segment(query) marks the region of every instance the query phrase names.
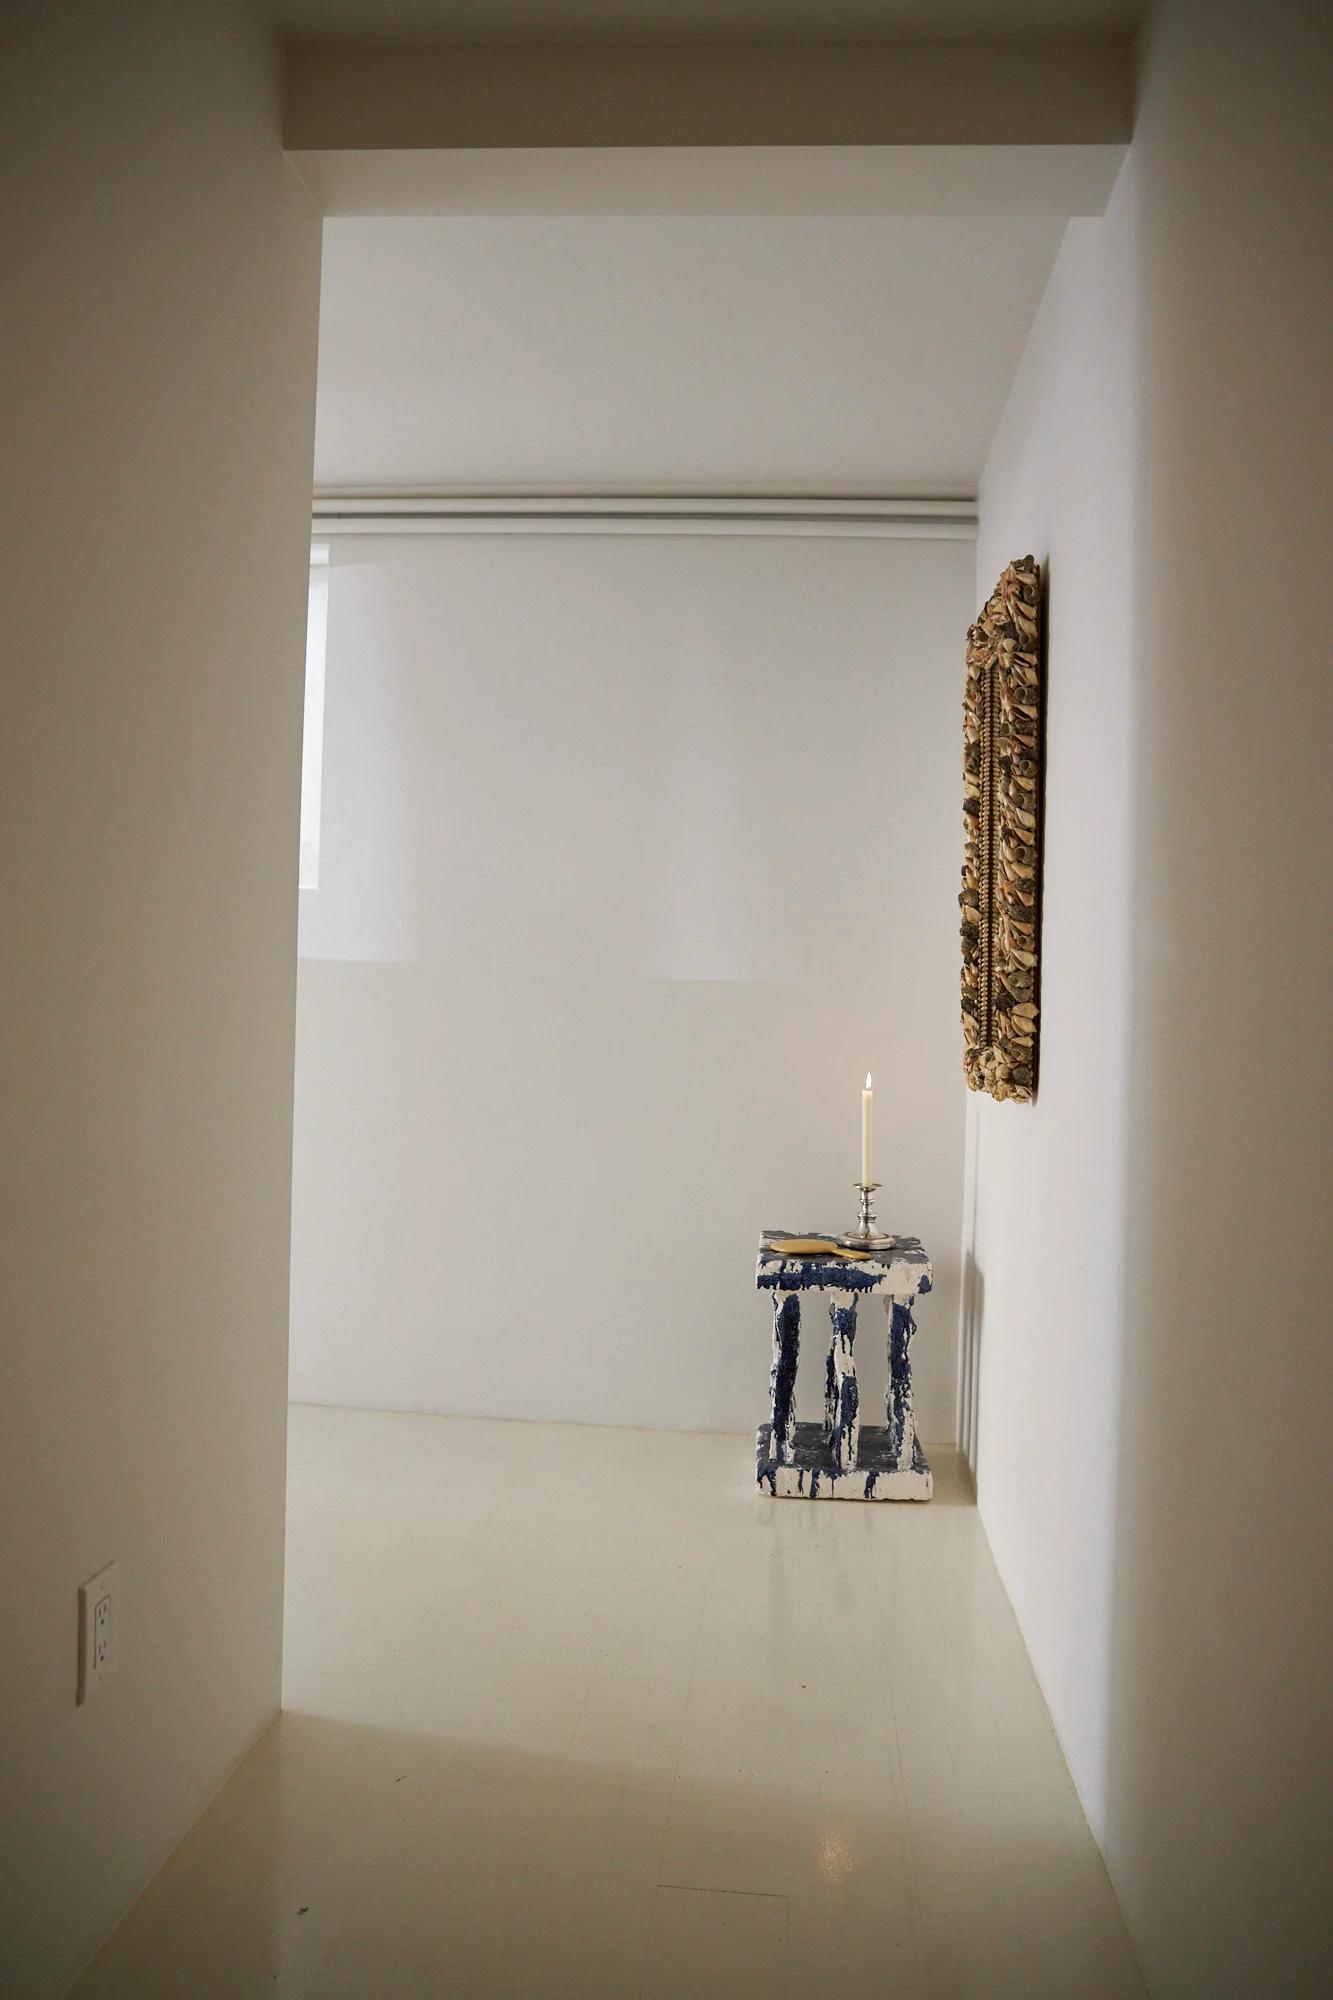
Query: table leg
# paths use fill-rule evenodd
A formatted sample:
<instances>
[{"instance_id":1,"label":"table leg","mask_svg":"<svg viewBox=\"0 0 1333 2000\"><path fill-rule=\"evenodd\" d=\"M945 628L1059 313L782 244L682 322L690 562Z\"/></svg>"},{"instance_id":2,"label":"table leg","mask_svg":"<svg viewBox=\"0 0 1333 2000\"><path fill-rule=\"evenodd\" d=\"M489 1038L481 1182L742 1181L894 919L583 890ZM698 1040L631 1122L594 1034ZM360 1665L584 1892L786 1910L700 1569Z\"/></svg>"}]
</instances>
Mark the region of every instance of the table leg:
<instances>
[{"instance_id":1,"label":"table leg","mask_svg":"<svg viewBox=\"0 0 1333 2000\"><path fill-rule=\"evenodd\" d=\"M856 1327L857 1299L854 1293L833 1293L830 1298L831 1339L826 1373L826 1429L833 1467L840 1472L851 1470L857 1465L859 1437L859 1397L854 1354Z\"/></svg>"},{"instance_id":2,"label":"table leg","mask_svg":"<svg viewBox=\"0 0 1333 2000\"><path fill-rule=\"evenodd\" d=\"M886 1398L886 1417L893 1465L903 1470L910 1470L913 1462L915 1427L911 1382L910 1341L916 1330L910 1300L885 1299L885 1307L889 1318L888 1339L888 1382Z\"/></svg>"},{"instance_id":3,"label":"table leg","mask_svg":"<svg viewBox=\"0 0 1333 2000\"><path fill-rule=\"evenodd\" d=\"M775 1291L773 1301L773 1357L770 1378L772 1422L770 1450L777 1464L789 1465L794 1462L796 1428L795 1405L795 1386L798 1360L801 1310L799 1293Z\"/></svg>"}]
</instances>

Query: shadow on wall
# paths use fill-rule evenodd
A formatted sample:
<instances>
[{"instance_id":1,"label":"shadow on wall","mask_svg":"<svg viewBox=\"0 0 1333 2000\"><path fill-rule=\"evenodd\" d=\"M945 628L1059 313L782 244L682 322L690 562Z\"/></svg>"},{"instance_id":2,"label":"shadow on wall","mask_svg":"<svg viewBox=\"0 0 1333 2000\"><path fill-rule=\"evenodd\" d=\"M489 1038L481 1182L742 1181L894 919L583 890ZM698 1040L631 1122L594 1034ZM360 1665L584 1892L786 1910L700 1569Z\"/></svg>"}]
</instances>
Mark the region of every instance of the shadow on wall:
<instances>
[{"instance_id":1,"label":"shadow on wall","mask_svg":"<svg viewBox=\"0 0 1333 2000\"><path fill-rule=\"evenodd\" d=\"M984 1276L970 1248L964 1251L961 1289L958 1418L959 1449L974 1483L976 1478L979 1413L979 1381L984 1321Z\"/></svg>"},{"instance_id":2,"label":"shadow on wall","mask_svg":"<svg viewBox=\"0 0 1333 2000\"><path fill-rule=\"evenodd\" d=\"M1326 336L1333 162L1317 81L1333 71L1333 19L1315 9L1280 6L1257 38L1248 7L1166 7L1148 43L1140 127L1141 461L1137 516L1139 719L1129 1127L1125 1323L1108 1728L1106 1852L1154 1989L1164 1995L1324 1994L1333 1989L1326 1869L1330 1773L1327 1411L1329 1298L1327 1020L1329 702L1324 508L1333 389Z\"/></svg>"},{"instance_id":3,"label":"shadow on wall","mask_svg":"<svg viewBox=\"0 0 1333 2000\"><path fill-rule=\"evenodd\" d=\"M1071 224L982 487L982 570L1050 534L1061 566L1051 613L1042 1084L1030 1113L973 1101L961 1335L962 1434L994 1548L1154 1993L1177 2000L1299 1999L1333 1990L1326 1889L1330 1625L1327 1472L1329 1167L1327 774L1330 752L1324 493L1333 387L1327 333L1333 158L1316 80L1333 71L1333 15L1288 0L1257 35L1240 0L1166 0L1145 39L1136 141L1105 221Z\"/></svg>"},{"instance_id":4,"label":"shadow on wall","mask_svg":"<svg viewBox=\"0 0 1333 2000\"><path fill-rule=\"evenodd\" d=\"M980 1368L984 1321L985 1279L976 1255L979 1191L980 1124L975 1116L967 1115L965 1122L962 1206L963 1222L961 1249L959 1335L957 1369L957 1446L975 1487L977 1476L980 1403Z\"/></svg>"}]
</instances>

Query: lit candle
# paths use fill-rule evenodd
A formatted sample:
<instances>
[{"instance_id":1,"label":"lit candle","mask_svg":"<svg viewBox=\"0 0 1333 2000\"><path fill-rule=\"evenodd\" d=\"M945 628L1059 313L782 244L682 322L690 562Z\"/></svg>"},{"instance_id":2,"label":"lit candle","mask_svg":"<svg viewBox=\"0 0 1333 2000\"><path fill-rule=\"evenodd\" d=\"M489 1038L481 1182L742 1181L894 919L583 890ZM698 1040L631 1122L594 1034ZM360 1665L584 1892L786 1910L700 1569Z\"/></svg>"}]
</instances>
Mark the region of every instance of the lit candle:
<instances>
[{"instance_id":1,"label":"lit candle","mask_svg":"<svg viewBox=\"0 0 1333 2000\"><path fill-rule=\"evenodd\" d=\"M871 1074L867 1073L865 1084L862 1094L862 1154L861 1181L863 1185L870 1185L873 1180L873 1137L874 1095Z\"/></svg>"}]
</instances>

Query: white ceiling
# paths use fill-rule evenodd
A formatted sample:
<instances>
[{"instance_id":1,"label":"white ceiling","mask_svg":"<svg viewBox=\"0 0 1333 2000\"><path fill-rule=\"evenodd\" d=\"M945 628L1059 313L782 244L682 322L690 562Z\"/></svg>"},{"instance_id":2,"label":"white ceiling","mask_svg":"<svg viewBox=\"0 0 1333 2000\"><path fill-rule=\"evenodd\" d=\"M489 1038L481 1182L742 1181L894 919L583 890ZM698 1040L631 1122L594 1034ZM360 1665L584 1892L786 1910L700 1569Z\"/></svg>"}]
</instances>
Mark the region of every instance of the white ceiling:
<instances>
[{"instance_id":1,"label":"white ceiling","mask_svg":"<svg viewBox=\"0 0 1333 2000\"><path fill-rule=\"evenodd\" d=\"M272 12L287 32L313 36L372 36L385 39L410 35L477 40L526 37L538 40L621 39L875 39L899 36L976 36L1113 34L1129 31L1142 9L1141 0L271 0Z\"/></svg>"},{"instance_id":2,"label":"white ceiling","mask_svg":"<svg viewBox=\"0 0 1333 2000\"><path fill-rule=\"evenodd\" d=\"M965 493L973 490L1064 227L1061 218L777 217L469 217L328 220L326 230L319 362L316 479L319 486L418 485L548 488Z\"/></svg>"}]
</instances>

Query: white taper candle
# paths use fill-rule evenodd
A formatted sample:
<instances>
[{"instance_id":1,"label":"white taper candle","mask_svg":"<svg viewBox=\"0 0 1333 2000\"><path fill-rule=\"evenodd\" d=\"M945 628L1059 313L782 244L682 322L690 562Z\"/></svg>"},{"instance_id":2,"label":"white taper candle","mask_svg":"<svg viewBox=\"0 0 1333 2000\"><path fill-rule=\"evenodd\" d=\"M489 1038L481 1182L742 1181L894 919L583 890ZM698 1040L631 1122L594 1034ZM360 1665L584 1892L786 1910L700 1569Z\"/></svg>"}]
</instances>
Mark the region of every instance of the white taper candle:
<instances>
[{"instance_id":1,"label":"white taper candle","mask_svg":"<svg viewBox=\"0 0 1333 2000\"><path fill-rule=\"evenodd\" d=\"M874 1094L871 1074L867 1073L865 1085L862 1094L862 1154L861 1181L863 1185L870 1185L873 1180L873 1140Z\"/></svg>"}]
</instances>

